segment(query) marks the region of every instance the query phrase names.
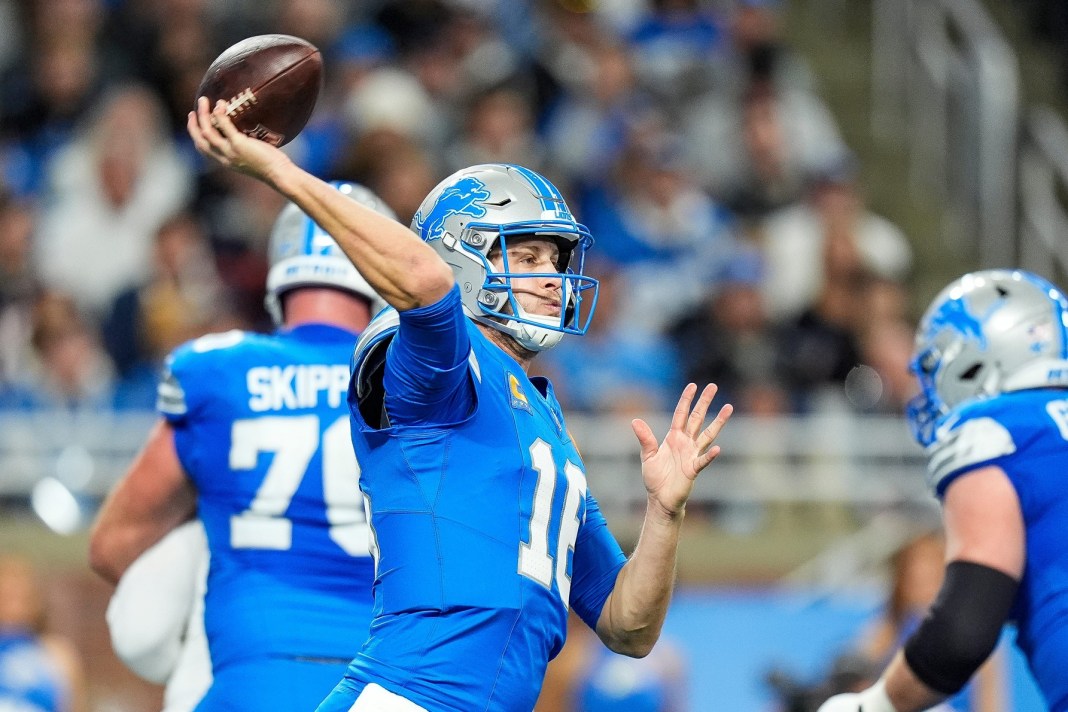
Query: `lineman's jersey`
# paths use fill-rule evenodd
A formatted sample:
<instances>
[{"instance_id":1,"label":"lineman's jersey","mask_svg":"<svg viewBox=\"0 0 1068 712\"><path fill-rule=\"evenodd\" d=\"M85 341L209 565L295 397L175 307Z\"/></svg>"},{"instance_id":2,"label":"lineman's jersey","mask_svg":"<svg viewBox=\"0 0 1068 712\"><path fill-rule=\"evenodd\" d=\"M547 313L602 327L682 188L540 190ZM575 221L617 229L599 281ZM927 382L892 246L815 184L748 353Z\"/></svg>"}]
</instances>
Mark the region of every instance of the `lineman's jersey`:
<instances>
[{"instance_id":1,"label":"lineman's jersey","mask_svg":"<svg viewBox=\"0 0 1068 712\"><path fill-rule=\"evenodd\" d=\"M463 313L457 287L436 304L400 314L390 309L381 313L367 330L354 355L354 384L350 394L354 445L365 472L360 484L369 501L372 527L379 553L371 635L348 671L356 693L371 681L433 712L531 710L538 696L547 663L564 644L569 604L593 628L625 560L588 488L581 458L568 433L550 383L542 377L529 378L517 362L488 340ZM386 401L355 397L360 380L375 381L376 356L388 351L384 373ZM435 407L426 394L444 381L452 385ZM421 401L423 410L411 410L412 401ZM405 337L418 329L421 339Z\"/></svg>"},{"instance_id":2,"label":"lineman's jersey","mask_svg":"<svg viewBox=\"0 0 1068 712\"><path fill-rule=\"evenodd\" d=\"M954 480L975 469L989 465L1000 467L1008 476L1019 499L1026 533L1026 565L1011 615L1019 628L1017 643L1029 661L1033 673L1052 710L1068 710L1068 526L1068 389L1040 389L1011 392L965 405L940 428L935 442L929 447L928 480L940 500Z\"/></svg>"},{"instance_id":3,"label":"lineman's jersey","mask_svg":"<svg viewBox=\"0 0 1068 712\"><path fill-rule=\"evenodd\" d=\"M206 532L210 556L204 617L216 681L225 666L266 658L312 661L349 661L364 640L371 614L373 562L369 554L369 532L358 485L359 471L351 445L345 397L349 357L357 335L329 325L308 324L266 335L235 331L203 337L178 348L168 361L168 372L160 386L159 411L174 428L175 451L198 493L198 513Z\"/></svg>"}]
</instances>

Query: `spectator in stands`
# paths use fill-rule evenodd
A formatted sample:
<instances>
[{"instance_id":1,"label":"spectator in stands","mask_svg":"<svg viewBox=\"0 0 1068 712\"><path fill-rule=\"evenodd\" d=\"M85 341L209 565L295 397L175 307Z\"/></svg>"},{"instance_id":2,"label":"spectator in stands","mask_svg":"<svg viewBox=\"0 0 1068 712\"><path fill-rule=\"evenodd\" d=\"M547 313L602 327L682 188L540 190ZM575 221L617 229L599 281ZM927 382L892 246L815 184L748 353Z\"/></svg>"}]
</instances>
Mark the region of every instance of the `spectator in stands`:
<instances>
[{"instance_id":1,"label":"spectator in stands","mask_svg":"<svg viewBox=\"0 0 1068 712\"><path fill-rule=\"evenodd\" d=\"M914 327L907 315L908 296L903 283L879 277L871 277L864 292L860 310L864 317L859 326L857 341L861 365L857 373L847 377L847 395L856 410L900 416L911 398L917 394L918 387L908 368L914 342ZM848 381L854 375L860 376L855 385Z\"/></svg>"},{"instance_id":2,"label":"spectator in stands","mask_svg":"<svg viewBox=\"0 0 1068 712\"><path fill-rule=\"evenodd\" d=\"M0 74L4 73L16 60L23 51L24 29L18 20L18 3L14 0L0 0L0 26L4 27L6 31L0 35Z\"/></svg>"},{"instance_id":3,"label":"spectator in stands","mask_svg":"<svg viewBox=\"0 0 1068 712\"><path fill-rule=\"evenodd\" d=\"M38 286L30 258L35 216L29 204L14 197L0 186L0 384L13 381L26 367L30 359L30 341L32 329L32 312Z\"/></svg>"},{"instance_id":4,"label":"spectator in stands","mask_svg":"<svg viewBox=\"0 0 1068 712\"><path fill-rule=\"evenodd\" d=\"M573 182L585 186L600 181L613 166L623 150L632 126L651 110L651 101L637 87L630 58L625 46L609 39L589 45L581 70L561 78L567 81L545 118L544 134L552 166L566 175Z\"/></svg>"},{"instance_id":5,"label":"spectator in stands","mask_svg":"<svg viewBox=\"0 0 1068 712\"><path fill-rule=\"evenodd\" d=\"M632 313L627 306L631 290L623 273L604 270L598 275L600 282L596 317L583 339L566 339L543 356L544 360L540 367L551 373L555 391L563 406L569 410L603 414L640 415L670 409L672 395L681 382L676 354L672 346L657 334L633 328Z\"/></svg>"},{"instance_id":6,"label":"spectator in stands","mask_svg":"<svg viewBox=\"0 0 1068 712\"><path fill-rule=\"evenodd\" d=\"M41 220L35 263L46 285L72 295L80 307L100 318L120 292L150 276L153 237L161 224L187 203L192 187L191 173L165 132L161 105L157 97L144 87L128 86L114 89L97 108L84 134L56 155L48 169L48 194Z\"/></svg>"},{"instance_id":7,"label":"spectator in stands","mask_svg":"<svg viewBox=\"0 0 1068 712\"><path fill-rule=\"evenodd\" d=\"M779 380L776 359L778 352L777 331L769 321L763 305L762 289L763 269L758 253L741 254L731 265L719 282L699 304L673 324L668 333L677 348L684 380L716 382L725 396L749 414L776 415L788 410L786 392Z\"/></svg>"},{"instance_id":8,"label":"spectator in stands","mask_svg":"<svg viewBox=\"0 0 1068 712\"><path fill-rule=\"evenodd\" d=\"M384 31L372 24L361 24L346 29L329 45L323 48L324 64L331 69L327 74L314 111L307 125L288 145L287 153L308 171L320 177L346 176L344 163L361 154L353 149L358 137L371 130L362 121L361 111L370 108L361 103L372 98L370 94L360 94L358 87L396 59L393 41ZM407 110L401 97L397 97L397 115ZM416 116L404 116L404 120L420 119Z\"/></svg>"},{"instance_id":9,"label":"spectator in stands","mask_svg":"<svg viewBox=\"0 0 1068 712\"><path fill-rule=\"evenodd\" d=\"M153 2L111 3L110 15L103 28L104 42L108 55L109 74L144 83L162 100L169 133L174 134L180 126L207 67L226 44L220 34L234 31L241 32L240 25L231 18L220 18L221 10L213 11L212 5L228 5L207 0L154 0ZM256 32L234 36L234 41Z\"/></svg>"},{"instance_id":10,"label":"spectator in stands","mask_svg":"<svg viewBox=\"0 0 1068 712\"><path fill-rule=\"evenodd\" d=\"M268 316L263 308L264 288L267 272L266 242L274 220L283 206L276 193L257 182L229 171L213 170L202 175L198 187L198 196L194 206L210 239L219 275L233 303L237 319L248 327L266 330L271 328Z\"/></svg>"},{"instance_id":11,"label":"spectator in stands","mask_svg":"<svg viewBox=\"0 0 1068 712\"><path fill-rule=\"evenodd\" d=\"M682 107L682 128L701 182L713 195L747 218L762 218L767 212L797 200L803 195L806 176L846 150L835 119L820 97L803 84L779 83L776 76L777 60L772 55L758 53L750 57L745 80L737 85L733 82L699 96Z\"/></svg>"},{"instance_id":12,"label":"spectator in stands","mask_svg":"<svg viewBox=\"0 0 1068 712\"><path fill-rule=\"evenodd\" d=\"M859 257L852 242L848 238L834 237L823 243L823 282L814 302L795 317L780 323L778 369L791 392L793 411L800 412L847 407L844 388L847 378L861 360L858 333L865 317L862 299L871 277L859 262Z\"/></svg>"},{"instance_id":13,"label":"spectator in stands","mask_svg":"<svg viewBox=\"0 0 1068 712\"><path fill-rule=\"evenodd\" d=\"M21 556L0 554L0 709L16 711L51 712L88 712L88 700L83 667L78 651L67 638L47 631L45 607L37 574L29 560Z\"/></svg>"},{"instance_id":14,"label":"spectator in stands","mask_svg":"<svg viewBox=\"0 0 1068 712\"><path fill-rule=\"evenodd\" d=\"M531 112L531 103L517 87L518 82L494 87L479 93L468 102L462 132L446 149L446 169L451 172L470 165L505 162L523 165L544 173L546 160L545 151L534 129L534 118Z\"/></svg>"},{"instance_id":15,"label":"spectator in stands","mask_svg":"<svg viewBox=\"0 0 1068 712\"><path fill-rule=\"evenodd\" d=\"M442 107L411 73L396 67L382 67L372 71L350 90L345 100L344 115L350 136L357 145L400 137L411 141L421 148L440 153L451 124ZM361 161L359 151L355 149L348 151L347 164Z\"/></svg>"},{"instance_id":16,"label":"spectator in stands","mask_svg":"<svg viewBox=\"0 0 1068 712\"><path fill-rule=\"evenodd\" d=\"M713 285L739 247L731 215L707 195L694 180L686 148L675 135L661 130L634 136L615 170L611 184L591 188L584 193L580 211L591 231L598 236L598 254L625 272L628 283L628 310L632 327L657 333L698 302Z\"/></svg>"},{"instance_id":17,"label":"spectator in stands","mask_svg":"<svg viewBox=\"0 0 1068 712\"><path fill-rule=\"evenodd\" d=\"M53 291L41 293L34 304L32 342L34 362L0 393L0 407L32 409L55 408L75 411L105 409L112 405L114 376L112 364L99 342L98 335L70 297Z\"/></svg>"},{"instance_id":18,"label":"spectator in stands","mask_svg":"<svg viewBox=\"0 0 1068 712\"><path fill-rule=\"evenodd\" d=\"M378 150L372 159L366 162L365 173L356 172L354 176L365 175L364 183L375 190L394 211L402 223L409 224L417 211L423 198L433 187L438 179L431 157L415 145L402 139L395 143L379 142L379 148L392 150Z\"/></svg>"},{"instance_id":19,"label":"spectator in stands","mask_svg":"<svg viewBox=\"0 0 1068 712\"><path fill-rule=\"evenodd\" d=\"M156 387L164 357L182 343L209 332L224 331L241 325L228 306L228 299L215 267L208 240L201 223L193 213L182 212L165 222L157 232L153 255L153 274L147 281L121 293L116 299L103 325L104 342L117 370L120 380L116 396L116 406L154 408Z\"/></svg>"},{"instance_id":20,"label":"spectator in stands","mask_svg":"<svg viewBox=\"0 0 1068 712\"><path fill-rule=\"evenodd\" d=\"M77 41L54 37L39 37L34 33L32 47L25 63L17 63L0 84L0 164L5 182L19 195L35 195L43 189L46 181L44 170L54 155L72 140L78 123L95 103L99 82L99 61L90 36Z\"/></svg>"},{"instance_id":21,"label":"spectator in stands","mask_svg":"<svg viewBox=\"0 0 1068 712\"><path fill-rule=\"evenodd\" d=\"M912 261L912 250L907 238L896 225L866 209L858 189L858 167L852 155L841 155L812 175L807 200L773 213L763 224L763 248L768 271L765 283L765 298L772 320L783 320L796 316L814 304L828 278L827 269L828 249L842 256L853 250L862 268L882 278L902 282L908 275Z\"/></svg>"},{"instance_id":22,"label":"spectator in stands","mask_svg":"<svg viewBox=\"0 0 1068 712\"><path fill-rule=\"evenodd\" d=\"M705 88L710 74L709 70L719 54L727 49L726 34L723 18L713 12L708 4L697 0L651 0L648 13L627 38L641 84L658 95L662 100L675 101Z\"/></svg>"}]
</instances>

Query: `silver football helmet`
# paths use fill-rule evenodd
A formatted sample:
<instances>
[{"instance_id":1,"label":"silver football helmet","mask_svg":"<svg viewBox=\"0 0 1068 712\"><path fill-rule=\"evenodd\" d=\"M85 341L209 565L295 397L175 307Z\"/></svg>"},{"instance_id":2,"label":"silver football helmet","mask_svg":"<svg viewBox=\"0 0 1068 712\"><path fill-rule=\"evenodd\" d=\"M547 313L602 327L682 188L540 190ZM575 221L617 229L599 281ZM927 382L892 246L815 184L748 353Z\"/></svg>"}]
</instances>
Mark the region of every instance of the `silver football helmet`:
<instances>
[{"instance_id":1,"label":"silver football helmet","mask_svg":"<svg viewBox=\"0 0 1068 712\"><path fill-rule=\"evenodd\" d=\"M285 292L300 287L315 286L330 287L351 292L370 300L373 314L383 305L382 300L361 275L331 236L319 226L294 203L288 203L281 211L272 228L268 252L269 268L266 285L265 307L276 325L280 325L283 320L281 297ZM365 206L395 220L397 216L378 196L363 186L355 183L335 181L330 184L339 191Z\"/></svg>"},{"instance_id":2,"label":"silver football helmet","mask_svg":"<svg viewBox=\"0 0 1068 712\"><path fill-rule=\"evenodd\" d=\"M929 445L935 440L937 429L955 407L971 399L989 397L1003 392L1053 386L1068 386L1068 302L1061 290L1034 274L1020 270L987 270L967 274L947 286L933 301L922 318L917 330L915 352L909 368L918 377L922 391L908 405L907 414L914 436L921 445Z\"/></svg>"},{"instance_id":3,"label":"silver football helmet","mask_svg":"<svg viewBox=\"0 0 1068 712\"><path fill-rule=\"evenodd\" d=\"M538 173L514 164L483 164L464 169L446 178L425 198L414 218L411 226L451 266L458 282L466 316L512 336L519 344L532 351L542 351L556 345L564 334L585 334L596 304L597 281L583 274L585 253L594 242L587 228L576 222L558 189ZM531 274L508 271L507 240L522 236L536 236L554 239L561 251L556 273ZM533 277L560 278L563 308L559 317L528 314L512 293L512 279ZM488 256L495 247L504 255L503 270L495 270Z\"/></svg>"}]
</instances>

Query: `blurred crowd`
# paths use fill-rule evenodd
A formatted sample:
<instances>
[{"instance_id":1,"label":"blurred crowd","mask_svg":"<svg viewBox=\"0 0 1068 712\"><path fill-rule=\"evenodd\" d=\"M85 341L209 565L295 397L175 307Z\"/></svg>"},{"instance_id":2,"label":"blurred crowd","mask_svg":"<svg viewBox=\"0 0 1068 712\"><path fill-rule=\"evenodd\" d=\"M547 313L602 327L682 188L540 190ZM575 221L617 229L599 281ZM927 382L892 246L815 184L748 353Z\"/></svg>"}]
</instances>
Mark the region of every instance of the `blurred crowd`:
<instances>
[{"instance_id":1,"label":"blurred crowd","mask_svg":"<svg viewBox=\"0 0 1068 712\"><path fill-rule=\"evenodd\" d=\"M756 415L834 410L899 413L912 388L906 367L912 341L905 288L913 262L909 241L896 226L867 209L857 164L805 63L783 40L783 3L772 0L0 0L0 408L151 408L161 359L180 342L210 331L271 328L262 304L267 234L281 205L274 191L201 161L184 131L203 71L223 49L246 36L277 32L303 37L323 50L326 82L309 126L286 149L296 162L322 178L360 181L382 196L406 223L441 176L479 162L517 162L542 172L557 184L596 239L590 272L602 282L598 313L588 336L566 340L542 364L566 408L583 413L630 412L666 408L684 380L717 382L736 407Z\"/></svg>"}]
</instances>

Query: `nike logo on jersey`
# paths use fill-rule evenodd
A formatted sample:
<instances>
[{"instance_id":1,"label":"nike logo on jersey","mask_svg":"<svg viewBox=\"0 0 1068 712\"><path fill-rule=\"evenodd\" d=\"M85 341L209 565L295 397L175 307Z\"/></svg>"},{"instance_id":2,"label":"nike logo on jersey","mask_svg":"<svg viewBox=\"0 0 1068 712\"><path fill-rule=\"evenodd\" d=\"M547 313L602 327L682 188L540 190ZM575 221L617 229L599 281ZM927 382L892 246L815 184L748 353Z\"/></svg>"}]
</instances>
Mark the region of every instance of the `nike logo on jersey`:
<instances>
[{"instance_id":1,"label":"nike logo on jersey","mask_svg":"<svg viewBox=\"0 0 1068 712\"><path fill-rule=\"evenodd\" d=\"M259 412L318 407L321 398L325 398L331 408L336 408L343 404L349 381L349 367L342 365L316 365L299 365L260 367L249 369L246 380L249 394L249 408L254 412Z\"/></svg>"}]
</instances>

